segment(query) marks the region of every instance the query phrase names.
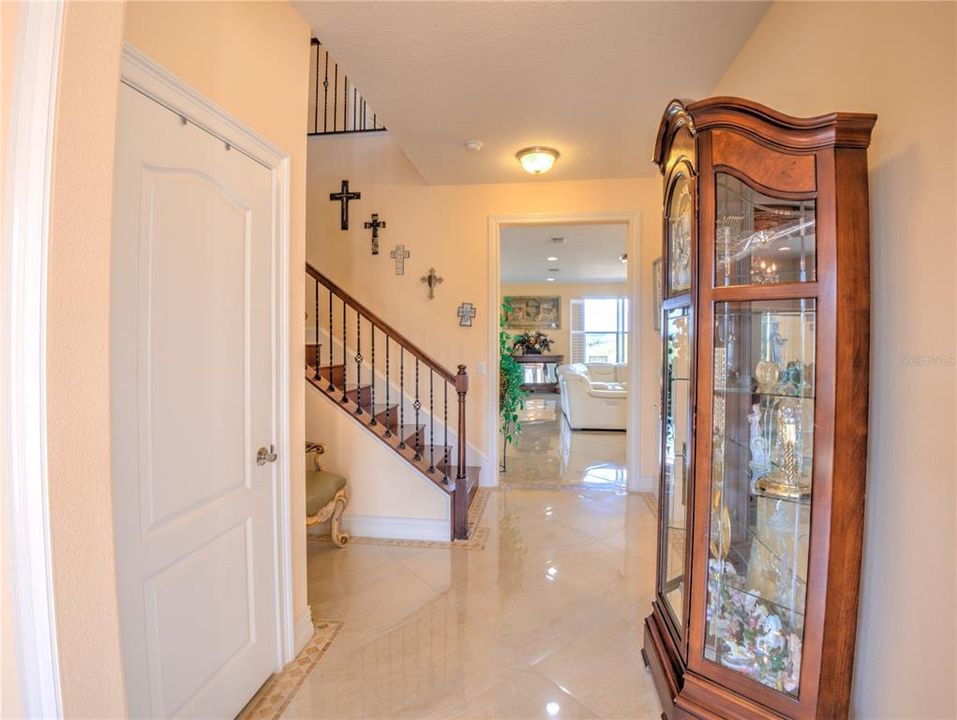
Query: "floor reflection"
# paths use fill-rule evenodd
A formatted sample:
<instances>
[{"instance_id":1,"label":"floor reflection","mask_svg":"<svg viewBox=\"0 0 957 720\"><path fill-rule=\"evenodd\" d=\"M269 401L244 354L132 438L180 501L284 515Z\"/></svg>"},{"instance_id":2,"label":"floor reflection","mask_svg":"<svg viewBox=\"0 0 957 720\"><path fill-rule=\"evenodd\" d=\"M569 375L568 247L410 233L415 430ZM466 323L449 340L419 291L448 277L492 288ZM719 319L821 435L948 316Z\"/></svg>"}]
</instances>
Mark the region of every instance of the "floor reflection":
<instances>
[{"instance_id":1,"label":"floor reflection","mask_svg":"<svg viewBox=\"0 0 957 720\"><path fill-rule=\"evenodd\" d=\"M605 487L619 493L625 493L627 482L626 457L626 433L611 431L572 431L561 412L558 397L554 395L536 395L526 400L524 409L520 413L522 428L514 443L506 451L506 472L501 475L502 480L515 486L547 488L574 487Z\"/></svg>"},{"instance_id":2,"label":"floor reflection","mask_svg":"<svg viewBox=\"0 0 957 720\"><path fill-rule=\"evenodd\" d=\"M354 544L340 550L324 542L309 542L309 601L318 617L344 620L343 630L283 713L288 718L659 718L662 710L640 656L642 619L650 607L655 565L654 517L641 496L625 494L624 434L566 433L548 402L528 406L529 418L498 492L493 492L482 522L491 531L484 550L450 549Z\"/></svg>"}]
</instances>

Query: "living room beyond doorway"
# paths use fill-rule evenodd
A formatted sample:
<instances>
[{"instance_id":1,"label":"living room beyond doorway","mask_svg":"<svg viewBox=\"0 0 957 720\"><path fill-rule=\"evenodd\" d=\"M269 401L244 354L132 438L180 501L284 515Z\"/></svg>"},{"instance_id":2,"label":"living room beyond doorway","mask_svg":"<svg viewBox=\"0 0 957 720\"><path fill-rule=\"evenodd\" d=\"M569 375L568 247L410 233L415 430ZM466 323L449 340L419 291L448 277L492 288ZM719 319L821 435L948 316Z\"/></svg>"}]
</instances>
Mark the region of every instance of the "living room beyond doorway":
<instances>
[{"instance_id":1,"label":"living room beyond doorway","mask_svg":"<svg viewBox=\"0 0 957 720\"><path fill-rule=\"evenodd\" d=\"M497 350L501 367L498 457L501 480L504 486L546 490L586 488L621 494L628 492L629 440L629 424L632 384L632 339L634 310L628 268L630 223L616 218L603 222L566 222L505 225L500 231L499 294L501 313Z\"/></svg>"}]
</instances>

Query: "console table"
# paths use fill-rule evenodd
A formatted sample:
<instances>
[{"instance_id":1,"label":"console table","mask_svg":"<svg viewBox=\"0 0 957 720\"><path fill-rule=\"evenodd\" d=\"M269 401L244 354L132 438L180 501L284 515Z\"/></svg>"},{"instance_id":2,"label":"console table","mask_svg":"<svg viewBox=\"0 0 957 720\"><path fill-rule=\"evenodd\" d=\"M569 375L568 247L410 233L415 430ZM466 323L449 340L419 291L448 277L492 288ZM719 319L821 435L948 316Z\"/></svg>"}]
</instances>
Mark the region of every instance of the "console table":
<instances>
[{"instance_id":1,"label":"console table","mask_svg":"<svg viewBox=\"0 0 957 720\"><path fill-rule=\"evenodd\" d=\"M513 355L514 359L522 366L524 379L521 386L523 390L534 391L540 391L558 393L559 389L556 368L563 363L564 355L527 354L523 355Z\"/></svg>"}]
</instances>

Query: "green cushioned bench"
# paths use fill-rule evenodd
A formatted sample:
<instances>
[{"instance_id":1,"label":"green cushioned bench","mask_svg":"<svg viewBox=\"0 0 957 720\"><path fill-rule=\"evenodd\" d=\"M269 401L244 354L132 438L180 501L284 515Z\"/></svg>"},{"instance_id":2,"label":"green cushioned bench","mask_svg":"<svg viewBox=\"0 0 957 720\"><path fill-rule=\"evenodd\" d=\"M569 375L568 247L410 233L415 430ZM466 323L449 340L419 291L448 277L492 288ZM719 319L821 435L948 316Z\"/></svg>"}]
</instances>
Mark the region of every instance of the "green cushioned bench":
<instances>
[{"instance_id":1,"label":"green cushioned bench","mask_svg":"<svg viewBox=\"0 0 957 720\"><path fill-rule=\"evenodd\" d=\"M334 543L340 547L345 546L349 540L348 536L340 532L340 523L341 517L348 503L347 480L343 476L323 470L313 470L306 473L306 500L307 528L331 518L331 536Z\"/></svg>"}]
</instances>

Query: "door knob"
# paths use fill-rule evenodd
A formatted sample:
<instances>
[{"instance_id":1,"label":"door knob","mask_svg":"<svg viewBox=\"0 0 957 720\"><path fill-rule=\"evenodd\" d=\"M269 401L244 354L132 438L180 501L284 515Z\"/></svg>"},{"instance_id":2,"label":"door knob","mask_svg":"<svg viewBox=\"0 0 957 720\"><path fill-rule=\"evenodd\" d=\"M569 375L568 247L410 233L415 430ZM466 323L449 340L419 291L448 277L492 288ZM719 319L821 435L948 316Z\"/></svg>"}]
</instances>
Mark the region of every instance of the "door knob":
<instances>
[{"instance_id":1,"label":"door knob","mask_svg":"<svg viewBox=\"0 0 957 720\"><path fill-rule=\"evenodd\" d=\"M270 444L268 451L266 447L259 447L256 458L257 465L261 466L267 463L276 461L278 456L275 452L274 445Z\"/></svg>"}]
</instances>

